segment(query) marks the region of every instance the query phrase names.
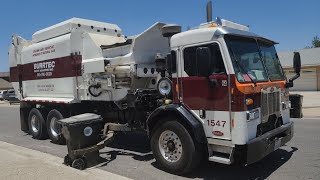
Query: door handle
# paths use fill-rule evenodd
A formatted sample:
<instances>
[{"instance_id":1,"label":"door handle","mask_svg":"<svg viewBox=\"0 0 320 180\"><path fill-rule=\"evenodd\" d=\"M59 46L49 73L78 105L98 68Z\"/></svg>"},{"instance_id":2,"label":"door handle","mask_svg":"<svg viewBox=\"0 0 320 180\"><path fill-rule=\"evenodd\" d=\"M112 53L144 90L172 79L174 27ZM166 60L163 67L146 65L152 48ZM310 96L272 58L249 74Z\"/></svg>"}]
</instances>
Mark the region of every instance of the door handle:
<instances>
[{"instance_id":1,"label":"door handle","mask_svg":"<svg viewBox=\"0 0 320 180\"><path fill-rule=\"evenodd\" d=\"M218 81L215 79L209 79L209 87L214 88L218 85Z\"/></svg>"}]
</instances>

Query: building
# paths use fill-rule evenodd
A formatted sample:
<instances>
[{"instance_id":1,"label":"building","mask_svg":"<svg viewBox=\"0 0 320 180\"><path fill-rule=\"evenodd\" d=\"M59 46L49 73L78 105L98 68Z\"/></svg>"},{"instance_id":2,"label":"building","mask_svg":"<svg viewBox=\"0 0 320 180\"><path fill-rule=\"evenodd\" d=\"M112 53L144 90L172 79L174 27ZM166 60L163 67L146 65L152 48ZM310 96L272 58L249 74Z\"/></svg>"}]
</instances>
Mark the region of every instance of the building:
<instances>
[{"instance_id":1,"label":"building","mask_svg":"<svg viewBox=\"0 0 320 180\"><path fill-rule=\"evenodd\" d=\"M9 80L10 76L9 78L9 73L7 72L0 72L0 90L4 90L13 89L13 88Z\"/></svg>"},{"instance_id":2,"label":"building","mask_svg":"<svg viewBox=\"0 0 320 180\"><path fill-rule=\"evenodd\" d=\"M302 66L300 78L294 81L294 87L289 90L304 91L320 91L320 48L311 48L309 49L304 49L295 51L278 53L281 63L286 74L288 78L294 77L295 73L293 67L293 60L294 52L299 52L301 57L301 66Z\"/></svg>"}]
</instances>

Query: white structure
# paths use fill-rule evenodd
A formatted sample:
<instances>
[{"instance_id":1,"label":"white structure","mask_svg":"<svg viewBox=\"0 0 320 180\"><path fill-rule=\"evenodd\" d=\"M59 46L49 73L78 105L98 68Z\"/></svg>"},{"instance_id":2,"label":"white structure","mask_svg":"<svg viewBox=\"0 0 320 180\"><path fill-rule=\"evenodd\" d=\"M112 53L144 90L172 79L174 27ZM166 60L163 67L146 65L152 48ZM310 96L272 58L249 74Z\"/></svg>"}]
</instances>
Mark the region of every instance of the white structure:
<instances>
[{"instance_id":1,"label":"white structure","mask_svg":"<svg viewBox=\"0 0 320 180\"><path fill-rule=\"evenodd\" d=\"M293 66L293 52L299 52L301 56L301 61L302 65L301 74L300 78L295 81L294 82L294 87L289 90L302 91L319 91L320 89L320 48L312 48L310 49L304 49L295 51L285 52L279 53L279 57L284 70L288 78L289 78L295 75L295 73L292 66Z\"/></svg>"},{"instance_id":2,"label":"white structure","mask_svg":"<svg viewBox=\"0 0 320 180\"><path fill-rule=\"evenodd\" d=\"M75 103L84 100L107 101L116 101L123 100L130 89L147 88L156 88L156 83L154 83L158 75L154 61L157 54L166 54L170 51L168 39L162 36L161 29L165 24L161 23L156 23L144 32L132 38L128 38L122 34L121 30L117 25L89 20L76 18L68 20L36 32L30 41L24 39L18 36L13 36L13 44L10 49L9 53L11 78L14 88L22 90L20 94L25 101L50 101L54 100L66 103ZM19 74L23 82L19 84ZM19 70L18 65L23 67L23 71ZM98 88L97 84L102 84Z\"/></svg>"}]
</instances>

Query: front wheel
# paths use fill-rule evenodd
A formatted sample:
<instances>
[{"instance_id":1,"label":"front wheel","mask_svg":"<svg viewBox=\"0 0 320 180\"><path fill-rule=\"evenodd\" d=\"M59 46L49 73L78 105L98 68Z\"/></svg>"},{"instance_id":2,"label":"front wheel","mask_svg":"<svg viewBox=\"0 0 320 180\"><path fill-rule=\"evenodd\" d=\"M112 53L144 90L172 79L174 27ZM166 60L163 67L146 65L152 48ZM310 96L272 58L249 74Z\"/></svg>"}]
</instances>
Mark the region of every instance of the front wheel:
<instances>
[{"instance_id":1,"label":"front wheel","mask_svg":"<svg viewBox=\"0 0 320 180\"><path fill-rule=\"evenodd\" d=\"M195 143L187 130L183 125L176 121L167 121L156 128L151 138L151 146L154 156L156 160L159 164L161 166L167 171L171 173L180 174L185 174L189 172L198 165L200 158L200 152L195 148L197 148Z\"/></svg>"}]
</instances>

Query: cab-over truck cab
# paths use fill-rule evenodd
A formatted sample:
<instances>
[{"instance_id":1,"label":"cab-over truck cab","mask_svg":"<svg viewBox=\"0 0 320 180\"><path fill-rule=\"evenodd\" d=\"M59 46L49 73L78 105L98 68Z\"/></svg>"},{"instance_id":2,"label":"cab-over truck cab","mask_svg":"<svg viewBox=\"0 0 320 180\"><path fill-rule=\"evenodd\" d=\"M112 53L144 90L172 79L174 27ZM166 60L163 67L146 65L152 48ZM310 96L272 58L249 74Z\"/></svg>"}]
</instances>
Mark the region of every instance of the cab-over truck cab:
<instances>
[{"instance_id":1,"label":"cab-over truck cab","mask_svg":"<svg viewBox=\"0 0 320 180\"><path fill-rule=\"evenodd\" d=\"M171 39L171 53L167 58L167 68L172 84L169 79L166 85L160 85L160 91L172 93L173 103L161 107L154 111L149 118L149 131L152 136L151 143L156 159L164 164L167 169L177 172L186 171L194 166L203 154L211 161L226 164L231 164L237 162L241 164L251 164L261 159L291 140L293 133L293 124L290 120L289 110L290 106L288 88L293 85L291 78L288 83L282 68L275 47L276 42L251 33L247 27L228 21L218 19L216 24L212 22L203 24L199 28L176 34ZM297 76L299 76L300 57L296 56L295 61ZM152 119L158 120L157 125L152 126ZM163 77L165 83L167 77ZM159 123L165 120L169 122Z\"/></svg>"}]
</instances>

